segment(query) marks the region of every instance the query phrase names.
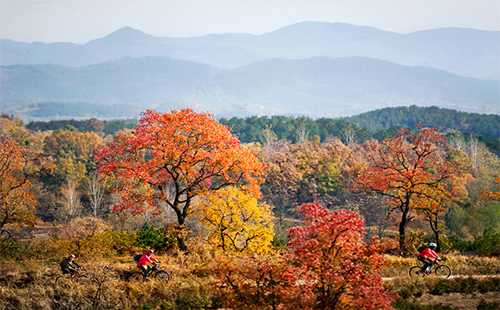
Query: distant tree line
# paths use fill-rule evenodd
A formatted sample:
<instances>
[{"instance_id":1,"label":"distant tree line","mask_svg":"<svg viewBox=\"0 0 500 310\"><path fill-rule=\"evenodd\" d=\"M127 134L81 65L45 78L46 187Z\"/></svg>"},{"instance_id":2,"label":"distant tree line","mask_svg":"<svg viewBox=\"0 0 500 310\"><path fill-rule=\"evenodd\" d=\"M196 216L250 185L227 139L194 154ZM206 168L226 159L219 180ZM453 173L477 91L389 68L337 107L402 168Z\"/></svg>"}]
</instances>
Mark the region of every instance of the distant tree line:
<instances>
[{"instance_id":1,"label":"distant tree line","mask_svg":"<svg viewBox=\"0 0 500 310\"><path fill-rule=\"evenodd\" d=\"M318 136L321 141L325 141L328 137L338 137L344 142L351 142L355 140L358 142L363 142L373 137L369 131L349 122L345 120L327 118L313 119L306 117L274 116L271 117L265 116L260 117L252 116L253 117L241 118L234 117L230 119L222 118L218 121L231 128L233 133L237 135L241 142L245 143L256 142L262 143L266 142L268 129L276 135L276 140L287 140L295 143L303 141L314 136Z\"/></svg>"},{"instance_id":2,"label":"distant tree line","mask_svg":"<svg viewBox=\"0 0 500 310\"><path fill-rule=\"evenodd\" d=\"M25 126L30 130L45 131L49 130L66 129L68 125L73 127L80 132L94 131L88 129L89 120L76 120L72 119L70 120L62 120L40 121L30 122ZM112 135L119 131L123 129L130 129L134 128L135 124L138 123L136 119L122 119L118 120L106 120L100 121L104 126L102 132L106 135Z\"/></svg>"},{"instance_id":3,"label":"distant tree line","mask_svg":"<svg viewBox=\"0 0 500 310\"><path fill-rule=\"evenodd\" d=\"M240 141L244 143L258 142L263 143L271 137L267 134L271 131L277 140L287 140L295 143L303 141L317 135L323 143L328 137L337 137L344 143L355 142L362 143L371 139L382 141L386 138L394 135L401 127L412 128L419 122L430 127L436 126L447 138L456 137L455 132L460 132L462 140L466 143L475 140L485 145L489 150L498 155L500 150L500 115L490 115L469 113L435 107L423 107L412 106L406 107L386 108L340 119L324 118L314 119L307 117L277 116L255 116L243 118L221 118L219 122L231 128L233 133L237 135ZM89 120L53 120L48 122L37 121L27 124L27 129L44 131L48 130L65 129L68 124L81 132L86 132ZM104 129L101 131L106 135L112 135L123 129L131 129L137 124L137 119L103 120Z\"/></svg>"},{"instance_id":4,"label":"distant tree line","mask_svg":"<svg viewBox=\"0 0 500 310\"><path fill-rule=\"evenodd\" d=\"M470 134L476 136L483 136L491 138L500 138L500 115L470 113L436 107L418 107L414 106L404 107L386 108L368 112L354 116L343 118L348 122L357 124L360 128L365 128L374 133L380 130L389 130L395 127L400 128L402 127L411 128L418 123L426 124L429 128L436 126L442 132L446 132L452 130Z\"/></svg>"}]
</instances>

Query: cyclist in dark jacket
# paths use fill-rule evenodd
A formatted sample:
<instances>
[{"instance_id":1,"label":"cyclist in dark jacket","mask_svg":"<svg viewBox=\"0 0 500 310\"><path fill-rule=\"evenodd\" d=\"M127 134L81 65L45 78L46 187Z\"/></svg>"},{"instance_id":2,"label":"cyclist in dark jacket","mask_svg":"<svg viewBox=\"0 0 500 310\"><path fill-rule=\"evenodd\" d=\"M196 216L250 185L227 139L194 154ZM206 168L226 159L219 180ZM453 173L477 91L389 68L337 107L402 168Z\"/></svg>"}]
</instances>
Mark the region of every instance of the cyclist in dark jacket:
<instances>
[{"instance_id":1,"label":"cyclist in dark jacket","mask_svg":"<svg viewBox=\"0 0 500 310\"><path fill-rule=\"evenodd\" d=\"M76 267L81 268L79 264L77 264L74 260L75 256L73 253L66 258L61 261L60 265L64 275L65 274L71 273L73 278L74 274L75 276L76 270L76 269L73 265L73 264L77 266Z\"/></svg>"}]
</instances>

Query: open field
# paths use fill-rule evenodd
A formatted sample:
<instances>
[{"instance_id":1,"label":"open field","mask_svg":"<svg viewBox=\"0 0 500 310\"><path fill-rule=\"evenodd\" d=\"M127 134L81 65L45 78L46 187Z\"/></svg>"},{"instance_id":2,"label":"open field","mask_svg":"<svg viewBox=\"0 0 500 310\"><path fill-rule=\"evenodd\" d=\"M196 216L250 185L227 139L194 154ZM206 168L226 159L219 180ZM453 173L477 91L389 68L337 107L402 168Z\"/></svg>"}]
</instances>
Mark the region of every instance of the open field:
<instances>
[{"instance_id":1,"label":"open field","mask_svg":"<svg viewBox=\"0 0 500 310\"><path fill-rule=\"evenodd\" d=\"M215 278L213 272L213 262L208 254L202 255L176 253L172 255L158 256L163 268L171 272L172 280L166 284L156 281L145 283L129 283L126 277L132 272L137 270L129 256L116 257L94 261L79 261L85 267L82 272L97 280L60 287L54 285L54 279L61 274L58 264L55 260L47 260L1 261L0 266L0 309L217 309L222 304L213 291L211 283ZM397 309L476 309L480 302L491 306L500 300L499 258L456 256L445 257L445 263L453 269L455 278L441 279L435 276L423 278L411 278L407 275L408 267L417 264L415 259L387 256L388 265L382 272L384 277L393 278L385 282L389 288L401 297L395 305ZM447 305L449 308L436 308L437 304ZM416 304L424 308L417 308Z\"/></svg>"}]
</instances>

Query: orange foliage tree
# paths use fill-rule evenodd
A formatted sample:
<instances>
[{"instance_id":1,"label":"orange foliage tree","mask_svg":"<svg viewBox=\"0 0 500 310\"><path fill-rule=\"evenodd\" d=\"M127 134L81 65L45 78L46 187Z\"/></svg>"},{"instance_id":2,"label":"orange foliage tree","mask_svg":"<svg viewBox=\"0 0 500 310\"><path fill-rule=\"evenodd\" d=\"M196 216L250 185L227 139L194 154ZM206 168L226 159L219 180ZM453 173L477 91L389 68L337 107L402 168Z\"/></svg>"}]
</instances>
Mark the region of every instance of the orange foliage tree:
<instances>
[{"instance_id":1,"label":"orange foliage tree","mask_svg":"<svg viewBox=\"0 0 500 310\"><path fill-rule=\"evenodd\" d=\"M24 225L33 226L35 222L35 207L37 203L33 193L30 192L31 184L28 178L41 172L52 168L52 160L40 153L32 151L28 148L19 144L9 137L2 136L0 139L0 229L4 228L7 224L14 225Z\"/></svg>"},{"instance_id":2,"label":"orange foliage tree","mask_svg":"<svg viewBox=\"0 0 500 310\"><path fill-rule=\"evenodd\" d=\"M496 201L500 201L500 177L497 177L495 181L496 191L495 189L491 189L488 187L483 190L480 194L480 198L487 201L491 200Z\"/></svg>"},{"instance_id":3,"label":"orange foliage tree","mask_svg":"<svg viewBox=\"0 0 500 310\"><path fill-rule=\"evenodd\" d=\"M189 109L167 113L162 113L152 110L144 112L134 131L117 134L112 142L95 153L98 171L104 175L117 177L118 181L115 190L120 193L122 202L114 207L115 212L129 212L133 215L141 214L146 210L151 210L153 214L161 214L163 203L173 209L177 216L178 224L183 227L187 218L192 214L192 204L195 197L217 191L227 186L235 186L257 197L259 193L259 186L266 171L266 165L260 162L255 154L244 149L240 142L227 127L219 123L206 113L197 113ZM188 250L183 236L178 236L179 249Z\"/></svg>"},{"instance_id":4,"label":"orange foliage tree","mask_svg":"<svg viewBox=\"0 0 500 310\"><path fill-rule=\"evenodd\" d=\"M455 176L446 180L448 190L450 194L446 195L437 196L429 200L427 195L421 196L418 198L423 198L421 202L416 199L415 204L418 206L417 213L423 216L424 220L428 222L430 227L434 234L437 245L436 249L437 253L441 251L441 237L446 229L442 216L450 205L454 202L459 202L462 198L467 197L468 193L466 185L472 180L472 176L469 172L473 169L472 162L466 154L459 149L449 149L447 153L447 158L454 167L457 168L457 172Z\"/></svg>"},{"instance_id":5,"label":"orange foliage tree","mask_svg":"<svg viewBox=\"0 0 500 310\"><path fill-rule=\"evenodd\" d=\"M446 152L447 144L436 128L428 128L418 123L414 132L403 128L392 137L384 140L381 145L372 141L364 145L367 163L364 169L350 171L356 174L353 180L356 188L360 188L368 194L378 194L386 197L389 205L389 214L396 212L400 213L399 230L399 246L401 251L406 251L406 228L416 215L417 208L426 207L430 205L443 206L441 202L451 200L455 194L453 187L453 180L461 173L454 163L448 160Z\"/></svg>"}]
</instances>

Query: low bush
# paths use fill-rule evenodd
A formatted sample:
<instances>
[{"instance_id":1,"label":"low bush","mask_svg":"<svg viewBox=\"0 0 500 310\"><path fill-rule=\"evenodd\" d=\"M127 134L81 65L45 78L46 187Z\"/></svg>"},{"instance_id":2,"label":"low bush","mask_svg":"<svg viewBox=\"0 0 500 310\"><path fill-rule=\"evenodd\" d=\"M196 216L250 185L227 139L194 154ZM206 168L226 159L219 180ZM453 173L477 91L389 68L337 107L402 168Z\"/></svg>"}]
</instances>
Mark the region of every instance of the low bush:
<instances>
[{"instance_id":1,"label":"low bush","mask_svg":"<svg viewBox=\"0 0 500 310\"><path fill-rule=\"evenodd\" d=\"M459 310L460 308L442 304L441 303L437 304L429 305L423 305L419 303L414 301L410 301L402 298L398 298L392 305L395 309L400 310Z\"/></svg>"},{"instance_id":2,"label":"low bush","mask_svg":"<svg viewBox=\"0 0 500 310\"><path fill-rule=\"evenodd\" d=\"M477 307L477 310L493 310L500 309L500 301L487 301L483 299L481 299Z\"/></svg>"}]
</instances>

